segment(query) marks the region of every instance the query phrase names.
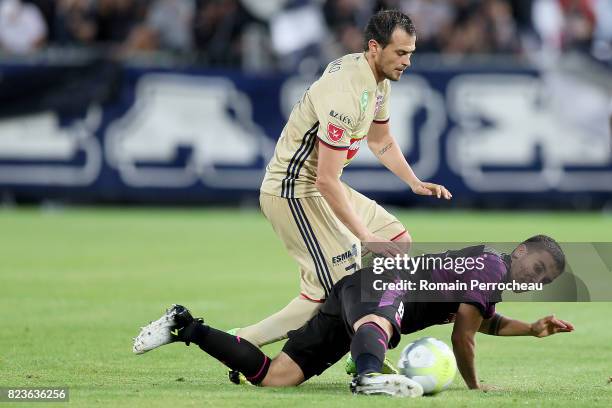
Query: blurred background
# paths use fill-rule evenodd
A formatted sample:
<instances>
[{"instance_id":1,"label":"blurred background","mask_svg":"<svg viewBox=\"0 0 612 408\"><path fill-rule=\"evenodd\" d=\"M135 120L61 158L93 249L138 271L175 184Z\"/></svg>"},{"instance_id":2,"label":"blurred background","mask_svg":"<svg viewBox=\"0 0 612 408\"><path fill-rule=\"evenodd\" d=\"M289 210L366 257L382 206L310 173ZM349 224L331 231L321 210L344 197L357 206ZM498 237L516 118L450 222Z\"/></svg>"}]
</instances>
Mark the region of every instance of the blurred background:
<instances>
[{"instance_id":1,"label":"blurred background","mask_svg":"<svg viewBox=\"0 0 612 408\"><path fill-rule=\"evenodd\" d=\"M13 386L70 386L71 406L176 406L177 402L235 407L254 396L224 384L226 369L194 351L179 358L176 349L162 350L142 360L128 357L137 328L174 302L184 304L216 326L224 329L245 326L277 311L296 295L299 281L296 265L257 208L262 174L293 105L329 62L346 53L362 51L362 27L378 8L398 8L412 15L419 36L412 66L392 88L390 126L403 152L420 178L446 185L454 193L451 202L416 196L364 148L343 174L344 181L392 210L417 242L518 242L541 232L563 242L612 242L612 0L150 0L0 0L0 326L0 381ZM610 302L536 304L503 302L499 312L530 321L552 312L576 324L576 334L555 337L536 347L529 338L502 343L488 335L478 340L480 373L487 382L508 387L495 401L519 400L540 407L544 400L584 402L584 406L603 406L608 399L612 329L606 323ZM296 390L257 392L257 399L272 406L330 405L346 392L343 364L336 364L329 373ZM612 267L610 254L593 245L589 254L569 252L568 263L574 273L600 271L589 265ZM442 394L443 402L482 403L482 398L466 392ZM449 327L437 326L421 334L449 340ZM595 282L593 293L606 292L606 286ZM272 355L282 346L276 343L266 349ZM519 359L515 368L501 363ZM453 391L465 389L458 378ZM347 393L346 405L356 403Z\"/></svg>"},{"instance_id":2,"label":"blurred background","mask_svg":"<svg viewBox=\"0 0 612 408\"><path fill-rule=\"evenodd\" d=\"M453 203L441 203L415 196L364 148L345 172L345 181L378 201L400 206L487 208L533 208L610 209L612 201L612 0L153 0L0 0L0 200L6 205L35 202L137 204L211 204L256 206L258 190L265 166L294 103L330 61L344 54L363 51L362 29L373 12L386 8L400 9L412 16L419 34L411 71L392 87L391 130L419 177L446 185L454 194Z\"/></svg>"}]
</instances>

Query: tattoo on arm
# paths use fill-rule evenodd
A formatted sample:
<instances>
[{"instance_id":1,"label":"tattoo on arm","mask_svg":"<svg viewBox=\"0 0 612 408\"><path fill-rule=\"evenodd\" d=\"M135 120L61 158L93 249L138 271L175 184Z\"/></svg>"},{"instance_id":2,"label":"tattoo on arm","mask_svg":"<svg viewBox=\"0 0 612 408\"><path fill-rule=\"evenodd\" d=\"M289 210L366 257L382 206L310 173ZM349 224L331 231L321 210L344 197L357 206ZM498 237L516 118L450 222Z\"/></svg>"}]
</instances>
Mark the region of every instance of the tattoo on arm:
<instances>
[{"instance_id":1,"label":"tattoo on arm","mask_svg":"<svg viewBox=\"0 0 612 408\"><path fill-rule=\"evenodd\" d=\"M378 156L382 156L385 153L392 147L392 143L390 143L385 146L379 151Z\"/></svg>"},{"instance_id":2,"label":"tattoo on arm","mask_svg":"<svg viewBox=\"0 0 612 408\"><path fill-rule=\"evenodd\" d=\"M503 316L498 313L496 313L491 319L489 323L488 334L493 335L498 335L503 317Z\"/></svg>"}]
</instances>

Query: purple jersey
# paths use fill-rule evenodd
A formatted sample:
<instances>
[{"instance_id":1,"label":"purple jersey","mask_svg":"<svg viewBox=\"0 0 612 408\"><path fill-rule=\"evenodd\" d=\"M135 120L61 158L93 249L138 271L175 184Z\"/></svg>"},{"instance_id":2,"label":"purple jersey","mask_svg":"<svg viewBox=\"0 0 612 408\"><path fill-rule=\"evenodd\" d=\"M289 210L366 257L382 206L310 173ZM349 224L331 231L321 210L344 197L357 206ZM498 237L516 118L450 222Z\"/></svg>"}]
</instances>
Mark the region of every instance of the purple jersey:
<instances>
[{"instance_id":1,"label":"purple jersey","mask_svg":"<svg viewBox=\"0 0 612 408\"><path fill-rule=\"evenodd\" d=\"M501 300L501 292L497 290L487 290L486 283L501 283L507 280L509 269L509 257L483 245L479 245L441 254L424 255L424 259L430 259L429 263L407 278L417 285L423 285L433 287L444 287L443 289L423 290L409 290L393 293L401 296L404 310L401 319L401 332L405 334L415 332L431 325L448 323L452 322L459 307L460 303L467 303L476 307L485 319L492 317L495 312L495 304ZM399 277L406 277L401 271Z\"/></svg>"}]
</instances>

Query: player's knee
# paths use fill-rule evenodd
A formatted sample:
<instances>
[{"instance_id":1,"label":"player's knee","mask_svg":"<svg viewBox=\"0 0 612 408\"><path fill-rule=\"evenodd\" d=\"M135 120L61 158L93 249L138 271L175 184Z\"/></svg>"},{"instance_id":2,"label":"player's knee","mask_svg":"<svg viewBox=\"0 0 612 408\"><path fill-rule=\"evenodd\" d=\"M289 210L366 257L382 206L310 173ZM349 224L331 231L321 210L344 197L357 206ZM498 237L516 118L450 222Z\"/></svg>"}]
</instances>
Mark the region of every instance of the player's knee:
<instances>
[{"instance_id":1,"label":"player's knee","mask_svg":"<svg viewBox=\"0 0 612 408\"><path fill-rule=\"evenodd\" d=\"M236 331L236 335L241 338L249 342L255 346L259 348L262 346L262 341L260 337L260 332L256 330L252 327L245 328L241 328Z\"/></svg>"},{"instance_id":2,"label":"player's knee","mask_svg":"<svg viewBox=\"0 0 612 408\"><path fill-rule=\"evenodd\" d=\"M304 381L304 375L300 367L285 353L281 352L271 363L267 373L260 385L266 387L283 387L296 386L300 384Z\"/></svg>"},{"instance_id":3,"label":"player's knee","mask_svg":"<svg viewBox=\"0 0 612 408\"><path fill-rule=\"evenodd\" d=\"M386 319L382 317L372 314L363 317L358 320L354 323L353 328L355 332L364 324L369 323L374 323L381 328L386 332L388 338L392 337L393 328L390 322Z\"/></svg>"}]
</instances>

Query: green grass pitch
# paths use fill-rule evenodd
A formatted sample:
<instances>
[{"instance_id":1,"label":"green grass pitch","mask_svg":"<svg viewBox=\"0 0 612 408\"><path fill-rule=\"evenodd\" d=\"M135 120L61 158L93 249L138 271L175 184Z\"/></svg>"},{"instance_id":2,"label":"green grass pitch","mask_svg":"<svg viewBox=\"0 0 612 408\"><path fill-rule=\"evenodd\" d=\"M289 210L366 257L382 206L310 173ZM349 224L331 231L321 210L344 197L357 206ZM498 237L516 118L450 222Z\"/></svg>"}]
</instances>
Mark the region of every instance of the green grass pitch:
<instances>
[{"instance_id":1,"label":"green grass pitch","mask_svg":"<svg viewBox=\"0 0 612 408\"><path fill-rule=\"evenodd\" d=\"M409 406L418 407L561 406L612 407L612 384L606 384L612 373L612 325L609 318L612 303L579 303L501 304L497 309L504 314L532 321L551 312L576 324L576 332L544 339L477 336L477 365L481 380L501 387L500 391L485 393L466 390L459 375L450 389L436 396L407 401L381 397L352 396L348 390L348 380L341 363L298 388L268 389L228 384L225 368L194 346L174 344L137 357L131 354L131 340L142 324L157 318L170 303L183 303L214 326L225 329L254 322L283 307L298 291L298 271L262 215L254 210L67 209L62 211L0 210L0 386L70 386L70 407L119 406L141 407L162 406L360 407ZM562 241L612 241L612 217L598 214L396 211L417 241L506 241L519 240L537 233L547 233ZM401 346L390 354L395 361L402 346L419 337L430 334L449 343L450 324L404 337ZM281 348L279 344L264 348L272 356Z\"/></svg>"}]
</instances>

